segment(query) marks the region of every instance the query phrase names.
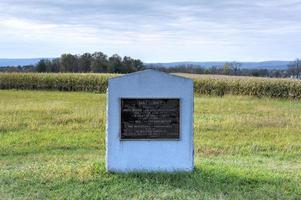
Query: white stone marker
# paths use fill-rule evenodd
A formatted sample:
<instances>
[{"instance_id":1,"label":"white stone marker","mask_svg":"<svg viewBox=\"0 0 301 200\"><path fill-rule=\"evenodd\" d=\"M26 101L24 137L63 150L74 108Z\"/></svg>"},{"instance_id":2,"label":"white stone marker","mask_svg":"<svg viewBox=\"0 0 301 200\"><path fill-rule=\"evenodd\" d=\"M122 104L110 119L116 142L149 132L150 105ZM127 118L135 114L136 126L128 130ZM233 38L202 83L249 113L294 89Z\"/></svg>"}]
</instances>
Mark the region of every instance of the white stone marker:
<instances>
[{"instance_id":1,"label":"white stone marker","mask_svg":"<svg viewBox=\"0 0 301 200\"><path fill-rule=\"evenodd\" d=\"M107 103L106 156L106 167L108 172L159 172L192 171L194 167L193 126L193 81L190 79L152 70L146 70L112 78L108 82Z\"/></svg>"}]
</instances>

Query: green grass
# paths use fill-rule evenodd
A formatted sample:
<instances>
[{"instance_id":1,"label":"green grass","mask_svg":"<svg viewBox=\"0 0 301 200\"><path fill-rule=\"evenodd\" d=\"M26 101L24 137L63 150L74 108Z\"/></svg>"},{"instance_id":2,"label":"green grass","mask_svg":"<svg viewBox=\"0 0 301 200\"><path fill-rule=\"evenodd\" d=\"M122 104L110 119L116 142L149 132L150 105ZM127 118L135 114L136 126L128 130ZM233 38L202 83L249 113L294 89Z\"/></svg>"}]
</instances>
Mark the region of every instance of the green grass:
<instances>
[{"instance_id":1,"label":"green grass","mask_svg":"<svg viewBox=\"0 0 301 200\"><path fill-rule=\"evenodd\" d=\"M211 97L205 96L195 97L195 171L191 173L182 173L170 174L158 173L106 174L105 167L105 95L81 92L57 92L0 90L0 199L301 199L301 102L285 100L239 96Z\"/></svg>"}]
</instances>

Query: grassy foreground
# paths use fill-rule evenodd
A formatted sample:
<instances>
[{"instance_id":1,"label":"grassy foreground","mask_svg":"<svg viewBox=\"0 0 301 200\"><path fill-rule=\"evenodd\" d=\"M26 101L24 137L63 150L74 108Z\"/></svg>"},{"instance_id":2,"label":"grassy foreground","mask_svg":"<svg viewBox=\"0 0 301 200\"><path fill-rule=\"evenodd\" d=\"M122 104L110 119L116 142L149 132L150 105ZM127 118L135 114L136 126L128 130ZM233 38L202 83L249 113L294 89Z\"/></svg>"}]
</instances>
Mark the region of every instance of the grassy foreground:
<instances>
[{"instance_id":1,"label":"grassy foreground","mask_svg":"<svg viewBox=\"0 0 301 200\"><path fill-rule=\"evenodd\" d=\"M165 174L161 173L145 174L106 174L105 169L105 94L100 94L73 92L53 92L0 90L0 199L179 199L301 199L301 101L276 100L265 98L235 96L215 97L204 96L195 98L195 171L191 173Z\"/></svg>"}]
</instances>

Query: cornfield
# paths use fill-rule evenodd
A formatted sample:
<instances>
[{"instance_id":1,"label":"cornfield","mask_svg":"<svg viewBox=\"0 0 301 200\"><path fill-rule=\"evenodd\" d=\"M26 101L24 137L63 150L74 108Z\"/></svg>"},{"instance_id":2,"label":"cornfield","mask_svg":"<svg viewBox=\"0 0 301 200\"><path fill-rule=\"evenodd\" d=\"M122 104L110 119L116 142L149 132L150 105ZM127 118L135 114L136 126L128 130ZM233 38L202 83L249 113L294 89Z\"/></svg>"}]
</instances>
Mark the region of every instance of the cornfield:
<instances>
[{"instance_id":1,"label":"cornfield","mask_svg":"<svg viewBox=\"0 0 301 200\"><path fill-rule=\"evenodd\" d=\"M301 99L301 81L286 79L239 77L222 76L212 75L200 75L178 74L177 75L188 77L194 79L194 88L195 94L215 95L222 96L226 94L239 95L247 95L261 97L281 98L292 99ZM117 75L115 74L85 74L63 73L0 73L0 89L40 90L48 90L71 91L83 91L104 93L106 90L109 78Z\"/></svg>"},{"instance_id":2,"label":"cornfield","mask_svg":"<svg viewBox=\"0 0 301 200\"><path fill-rule=\"evenodd\" d=\"M89 74L67 73L0 73L0 89L9 89L32 90L48 90L71 91L79 91L98 92L102 93L106 92L107 84L110 77L117 76L112 74Z\"/></svg>"},{"instance_id":3,"label":"cornfield","mask_svg":"<svg viewBox=\"0 0 301 200\"><path fill-rule=\"evenodd\" d=\"M301 99L301 81L297 80L286 79L276 78L263 78L253 77L231 76L209 75L197 75L181 74L177 74L179 75L191 78L194 80L194 90L196 94L201 94L222 96L226 94L239 95L245 95L261 97L281 98L290 99Z\"/></svg>"}]
</instances>

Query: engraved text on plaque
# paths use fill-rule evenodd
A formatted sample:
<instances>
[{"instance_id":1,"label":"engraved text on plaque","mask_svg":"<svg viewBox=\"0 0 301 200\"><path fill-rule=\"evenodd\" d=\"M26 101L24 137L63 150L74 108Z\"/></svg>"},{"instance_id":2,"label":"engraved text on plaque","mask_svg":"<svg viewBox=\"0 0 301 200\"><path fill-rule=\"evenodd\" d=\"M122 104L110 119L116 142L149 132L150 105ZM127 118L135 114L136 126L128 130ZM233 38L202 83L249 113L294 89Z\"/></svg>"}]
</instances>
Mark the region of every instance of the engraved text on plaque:
<instances>
[{"instance_id":1,"label":"engraved text on plaque","mask_svg":"<svg viewBox=\"0 0 301 200\"><path fill-rule=\"evenodd\" d=\"M180 131L180 99L171 98L167 99L139 99L121 98L121 139L179 139Z\"/></svg>"}]
</instances>

